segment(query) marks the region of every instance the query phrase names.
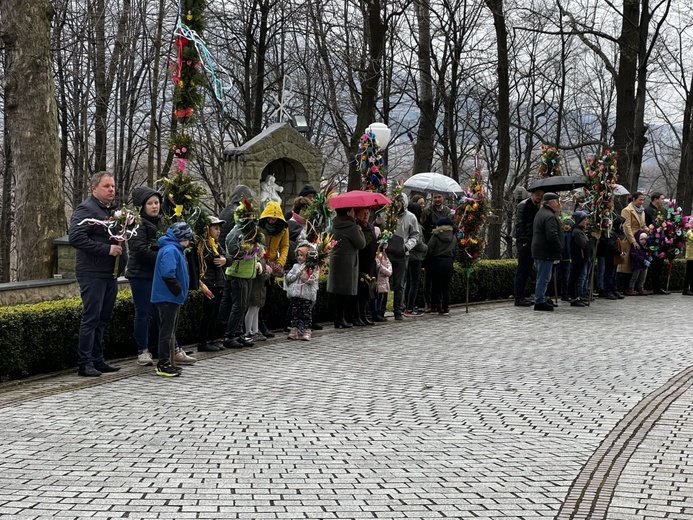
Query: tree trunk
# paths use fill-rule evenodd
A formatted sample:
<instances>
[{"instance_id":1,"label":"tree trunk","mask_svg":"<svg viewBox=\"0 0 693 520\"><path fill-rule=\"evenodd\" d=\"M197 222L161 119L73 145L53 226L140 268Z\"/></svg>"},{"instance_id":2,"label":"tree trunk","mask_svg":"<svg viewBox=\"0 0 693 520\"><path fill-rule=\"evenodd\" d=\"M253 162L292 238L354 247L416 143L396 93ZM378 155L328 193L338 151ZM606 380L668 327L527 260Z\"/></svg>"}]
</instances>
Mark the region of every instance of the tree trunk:
<instances>
[{"instance_id":1,"label":"tree trunk","mask_svg":"<svg viewBox=\"0 0 693 520\"><path fill-rule=\"evenodd\" d=\"M265 89L266 63L266 59L269 17L269 12L273 4L270 2L261 2L259 7L260 11L260 19L259 36L257 44L257 67L255 76L254 95L253 107L254 105L252 136L258 135L262 131L263 123L263 114L265 107L264 103Z\"/></svg>"},{"instance_id":2,"label":"tree trunk","mask_svg":"<svg viewBox=\"0 0 693 520\"><path fill-rule=\"evenodd\" d=\"M681 158L675 196L678 204L682 209L684 215L690 214L693 203L693 178L691 172L693 172L693 141L692 137L693 121L693 84L687 92L683 118L682 136L681 145Z\"/></svg>"},{"instance_id":3,"label":"tree trunk","mask_svg":"<svg viewBox=\"0 0 693 520\"><path fill-rule=\"evenodd\" d=\"M93 67L95 94L94 109L94 171L103 171L107 169L107 127L108 107L110 99L110 92L106 84L106 54L105 31L105 15L104 0L91 0L89 5L93 32L92 48L93 52Z\"/></svg>"},{"instance_id":4,"label":"tree trunk","mask_svg":"<svg viewBox=\"0 0 693 520\"><path fill-rule=\"evenodd\" d=\"M0 212L0 282L10 282L12 231L12 223L13 215L12 208L13 178L10 141L9 140L9 129L7 117L7 111L4 114L4 134L3 138L4 146L4 155L5 161L3 166L2 200L2 204Z\"/></svg>"},{"instance_id":5,"label":"tree trunk","mask_svg":"<svg viewBox=\"0 0 693 520\"><path fill-rule=\"evenodd\" d=\"M50 34L53 11L50 0L2 0L3 37L7 54L6 68L5 107L12 167L15 175L16 227L18 264L17 269L18 281L52 277L54 261L54 239L64 234L67 228L61 179L57 108L51 62Z\"/></svg>"},{"instance_id":6,"label":"tree trunk","mask_svg":"<svg viewBox=\"0 0 693 520\"><path fill-rule=\"evenodd\" d=\"M419 110L419 123L416 141L414 145L414 160L413 173L427 172L431 170L433 160L435 132L435 119L431 69L431 32L430 7L427 0L415 0L418 27L418 36L419 96L418 106Z\"/></svg>"},{"instance_id":7,"label":"tree trunk","mask_svg":"<svg viewBox=\"0 0 693 520\"><path fill-rule=\"evenodd\" d=\"M633 151L628 177L629 182L632 187L634 192L638 187L642 164L643 152L644 147L647 140L646 135L647 127L644 121L645 113L645 105L647 94L647 41L651 17L648 0L643 0L639 30L638 53L638 68L636 86L635 111L633 134L634 138Z\"/></svg>"},{"instance_id":8,"label":"tree trunk","mask_svg":"<svg viewBox=\"0 0 693 520\"><path fill-rule=\"evenodd\" d=\"M619 42L620 55L618 72L615 85L617 97L616 110L616 121L613 135L614 149L618 154L619 171L621 175L620 181L629 191L634 192L638 189L634 186L630 176L633 159L635 139L634 129L635 123L635 85L637 73L637 68L639 37L639 18L640 0L623 0L623 6L622 27Z\"/></svg>"},{"instance_id":9,"label":"tree trunk","mask_svg":"<svg viewBox=\"0 0 693 520\"><path fill-rule=\"evenodd\" d=\"M159 0L156 30L154 41L154 58L151 72L150 89L150 118L149 137L147 161L147 185L153 187L156 179L155 158L160 158L160 154L156 153L159 147L157 145L159 132L159 128L157 116L157 111L159 103L159 77L163 27L164 7L164 0Z\"/></svg>"},{"instance_id":10,"label":"tree trunk","mask_svg":"<svg viewBox=\"0 0 693 520\"><path fill-rule=\"evenodd\" d=\"M126 37L127 29L131 12L131 0L125 0L121 9L110 63L106 64L106 45L105 22L106 12L104 0L92 0L90 4L93 31L94 67L95 106L94 111L94 156L95 160L94 171L100 171L107 170L108 130L108 117L110 101L117 68L121 65L120 60ZM118 185L118 172L114 171L116 183Z\"/></svg>"},{"instance_id":11,"label":"tree trunk","mask_svg":"<svg viewBox=\"0 0 693 520\"><path fill-rule=\"evenodd\" d=\"M510 122L509 81L509 66L507 34L502 0L485 0L493 16L497 42L498 108L496 115L498 128L498 162L496 168L490 173L491 189L491 206L493 214L488 220L487 253L488 258L495 259L500 257L501 233L504 207L505 187L509 172L510 162Z\"/></svg>"},{"instance_id":12,"label":"tree trunk","mask_svg":"<svg viewBox=\"0 0 693 520\"><path fill-rule=\"evenodd\" d=\"M378 88L381 77L383 55L385 50L386 28L381 18L381 0L372 0L367 5L367 24L365 33L368 44L369 57L362 85L361 103L358 110L356 125L350 141L349 157L353 158L357 153L362 135L368 125L374 121L378 96ZM360 171L356 168L349 168L348 190L359 189L361 182Z\"/></svg>"}]
</instances>

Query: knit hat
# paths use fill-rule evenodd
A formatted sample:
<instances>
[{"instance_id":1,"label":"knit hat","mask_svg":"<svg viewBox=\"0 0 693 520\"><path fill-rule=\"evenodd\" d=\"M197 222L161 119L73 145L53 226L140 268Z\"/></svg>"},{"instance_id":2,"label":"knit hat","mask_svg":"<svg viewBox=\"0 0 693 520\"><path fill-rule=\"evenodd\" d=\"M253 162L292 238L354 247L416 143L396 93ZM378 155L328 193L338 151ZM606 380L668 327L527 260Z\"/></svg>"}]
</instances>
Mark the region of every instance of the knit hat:
<instances>
[{"instance_id":1,"label":"knit hat","mask_svg":"<svg viewBox=\"0 0 693 520\"><path fill-rule=\"evenodd\" d=\"M306 196L313 195L317 195L317 192L314 187L310 184L305 184L299 193L299 196L305 197Z\"/></svg>"},{"instance_id":2,"label":"knit hat","mask_svg":"<svg viewBox=\"0 0 693 520\"><path fill-rule=\"evenodd\" d=\"M583 211L576 211L572 214L572 218L574 222L574 225L577 226L588 217L587 213Z\"/></svg>"},{"instance_id":3,"label":"knit hat","mask_svg":"<svg viewBox=\"0 0 693 520\"><path fill-rule=\"evenodd\" d=\"M648 235L645 231L641 230L639 230L634 233L634 237L637 243L638 242L639 242L642 235L648 236L646 235Z\"/></svg>"},{"instance_id":4,"label":"knit hat","mask_svg":"<svg viewBox=\"0 0 693 520\"><path fill-rule=\"evenodd\" d=\"M559 200L559 196L555 193L551 192L545 192L543 196L543 201L546 202L553 200Z\"/></svg>"},{"instance_id":5,"label":"knit hat","mask_svg":"<svg viewBox=\"0 0 693 520\"><path fill-rule=\"evenodd\" d=\"M192 229L188 223L184 222L175 222L168 228L179 242L186 241L193 241L193 233Z\"/></svg>"},{"instance_id":6,"label":"knit hat","mask_svg":"<svg viewBox=\"0 0 693 520\"><path fill-rule=\"evenodd\" d=\"M452 225L452 222L450 218L448 217L442 217L436 221L436 227L438 227L448 225Z\"/></svg>"}]
</instances>

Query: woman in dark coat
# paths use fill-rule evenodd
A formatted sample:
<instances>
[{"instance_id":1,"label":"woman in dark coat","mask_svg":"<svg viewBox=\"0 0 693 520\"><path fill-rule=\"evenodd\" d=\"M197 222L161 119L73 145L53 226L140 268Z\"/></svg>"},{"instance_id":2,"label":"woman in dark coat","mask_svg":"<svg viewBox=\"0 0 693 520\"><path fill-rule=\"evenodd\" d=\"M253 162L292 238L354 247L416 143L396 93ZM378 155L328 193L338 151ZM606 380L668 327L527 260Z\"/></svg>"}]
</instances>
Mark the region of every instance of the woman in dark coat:
<instances>
[{"instance_id":1,"label":"woman in dark coat","mask_svg":"<svg viewBox=\"0 0 693 520\"><path fill-rule=\"evenodd\" d=\"M156 242L161 209L162 197L156 190L148 187L139 187L132 191L133 204L140 207L141 223L135 235L128 241L129 255L125 276L130 282L135 310L134 325L134 334L138 352L138 364L144 366L153 365L152 356L148 348L149 326L150 315L152 310L151 300L152 284L156 260L159 248ZM155 321L158 325L158 315L155 311Z\"/></svg>"},{"instance_id":2,"label":"woman in dark coat","mask_svg":"<svg viewBox=\"0 0 693 520\"><path fill-rule=\"evenodd\" d=\"M376 254L378 246L374 225L369 222L370 212L369 208L360 208L356 210L356 222L361 229L365 238L366 243L365 247L359 250L359 283L357 301L357 311L353 324L357 326L370 325L374 325L374 323L367 315L367 310L370 306L369 303L375 293L375 286L377 282Z\"/></svg>"},{"instance_id":3,"label":"woman in dark coat","mask_svg":"<svg viewBox=\"0 0 693 520\"><path fill-rule=\"evenodd\" d=\"M327 292L334 295L335 313L334 328L349 328L353 325L345 321L345 312L350 301L357 295L358 287L359 264L358 251L366 246L366 240L362 231L354 219L355 213L354 208L338 208L336 212L336 216L333 222L333 239L337 241L329 260L329 271L327 285Z\"/></svg>"},{"instance_id":4,"label":"woman in dark coat","mask_svg":"<svg viewBox=\"0 0 693 520\"><path fill-rule=\"evenodd\" d=\"M431 306L432 310L437 310L440 315L449 315L450 286L454 271L454 260L456 255L457 245L451 220L449 217L443 217L437 221L427 245L427 251L428 265L431 271L432 279Z\"/></svg>"}]
</instances>

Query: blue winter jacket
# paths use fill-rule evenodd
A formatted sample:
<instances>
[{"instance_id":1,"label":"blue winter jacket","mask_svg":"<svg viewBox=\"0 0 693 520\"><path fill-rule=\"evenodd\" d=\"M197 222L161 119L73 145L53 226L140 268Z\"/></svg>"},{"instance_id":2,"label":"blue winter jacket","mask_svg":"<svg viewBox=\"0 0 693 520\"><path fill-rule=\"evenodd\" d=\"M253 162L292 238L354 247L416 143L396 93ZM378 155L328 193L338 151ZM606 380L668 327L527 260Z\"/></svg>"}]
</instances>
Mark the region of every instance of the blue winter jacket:
<instances>
[{"instance_id":1,"label":"blue winter jacket","mask_svg":"<svg viewBox=\"0 0 693 520\"><path fill-rule=\"evenodd\" d=\"M189 281L188 268L185 258L183 247L169 228L166 234L158 239L159 251L157 256L153 281L151 299L151 303L159 303L168 302L182 305L186 300L189 288ZM174 294L180 289L179 294Z\"/></svg>"}]
</instances>

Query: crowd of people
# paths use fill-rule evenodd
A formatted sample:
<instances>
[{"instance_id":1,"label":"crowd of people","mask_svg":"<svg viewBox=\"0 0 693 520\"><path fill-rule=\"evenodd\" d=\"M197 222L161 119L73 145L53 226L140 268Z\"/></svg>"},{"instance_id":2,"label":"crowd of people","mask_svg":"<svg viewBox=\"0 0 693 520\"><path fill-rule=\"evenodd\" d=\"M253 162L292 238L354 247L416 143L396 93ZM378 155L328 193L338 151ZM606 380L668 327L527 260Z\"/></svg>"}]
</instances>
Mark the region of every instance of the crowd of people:
<instances>
[{"instance_id":1,"label":"crowd of people","mask_svg":"<svg viewBox=\"0 0 693 520\"><path fill-rule=\"evenodd\" d=\"M559 195L536 188L517 206L515 216L515 234L518 262L514 283L515 307L532 307L537 311L553 311L559 298L574 307L588 307L594 297L617 300L630 296L665 295L670 294L662 285L664 258L652 253L648 245L648 233L664 209L665 196L659 192L650 193L650 203L645 207L646 194L635 192L619 215L613 214L609 222L608 231L588 231L588 214L582 208L584 201L579 199L575 203L572 213L565 215ZM685 256L687 261L683 295L693 295L693 240L689 236ZM526 286L533 268L537 269L533 301L526 297ZM652 291L644 289L648 271L650 271Z\"/></svg>"},{"instance_id":2,"label":"crowd of people","mask_svg":"<svg viewBox=\"0 0 693 520\"><path fill-rule=\"evenodd\" d=\"M276 335L266 326L264 311L277 297L287 300L284 332L290 340L309 341L321 326L313 320L321 267L315 263L316 245L304 214L318 192L310 185L304 186L286 215L278 201L269 199L258 216L253 193L246 185L237 186L220 216L206 216L203 236L196 237L190 225L182 220L162 229L165 201L158 191L144 186L132 192L133 203L140 208L141 223L126 247L113 242L106 228L83 222L107 220L115 212L115 184L112 174L100 171L91 178L91 195L73 211L68 238L77 251L76 273L83 305L78 344L78 375L92 378L121 369L104 361L102 344L104 330L112 314L118 289L116 277L122 274L129 280L135 309L133 326L138 365L155 366L156 374L167 377L179 376L183 365L194 364L198 359L178 345L175 334L179 312L191 289L203 288L205 293L197 345L199 353L253 345ZM329 257L326 290L331 296L334 328L366 327L389 320L384 314L391 291L395 321L430 313L449 315L451 277L458 248L453 214L442 193L433 193L429 204L422 195L415 195L410 202L403 192L392 202L396 212L396 229L387 229L383 214L372 215L369 208L338 208L330 227L335 245ZM646 247L648 225L655 220L664 200L662 193L652 193L649 206L644 207L645 195L636 192L620 216L614 216L611 233L592 233L587 230L588 216L577 203L571 215L563 215L559 195L536 189L516 207L515 226L518 264L514 284L515 305L552 312L559 297L576 308L590 305L590 277L594 268L598 296L614 300L629 295L647 295L644 285L648 269L652 271L653 294L669 294L662 286L662 260L650 255ZM689 240L683 295L693 295L693 246ZM534 267L537 271L533 302L525 297L525 287ZM424 308L417 308L421 291ZM419 287L422 269L424 284Z\"/></svg>"}]
</instances>

